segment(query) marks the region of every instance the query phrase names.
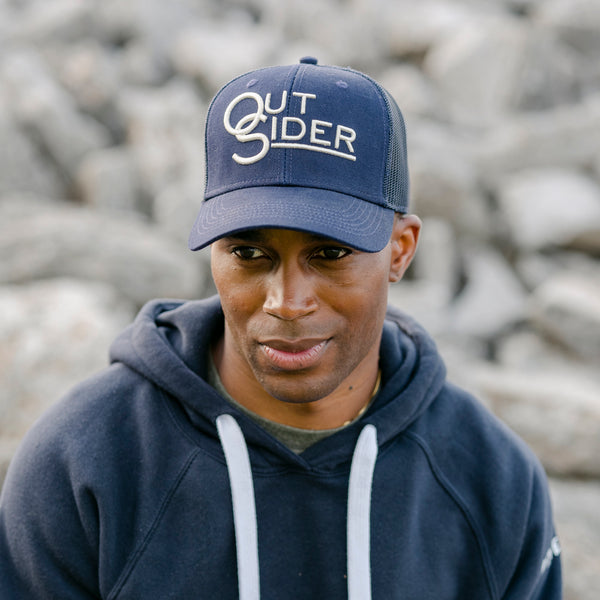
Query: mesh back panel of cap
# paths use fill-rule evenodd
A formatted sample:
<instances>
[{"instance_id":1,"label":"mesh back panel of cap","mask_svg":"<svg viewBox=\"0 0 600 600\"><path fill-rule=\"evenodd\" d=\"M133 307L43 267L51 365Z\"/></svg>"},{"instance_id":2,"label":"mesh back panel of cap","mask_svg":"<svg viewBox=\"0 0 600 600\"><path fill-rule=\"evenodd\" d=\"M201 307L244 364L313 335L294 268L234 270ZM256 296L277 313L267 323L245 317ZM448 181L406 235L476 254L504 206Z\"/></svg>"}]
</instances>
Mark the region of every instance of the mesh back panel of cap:
<instances>
[{"instance_id":1,"label":"mesh back panel of cap","mask_svg":"<svg viewBox=\"0 0 600 600\"><path fill-rule=\"evenodd\" d=\"M409 183L407 161L406 140L405 123L400 110L394 99L382 87L378 86L382 93L386 103L390 120L390 136L386 169L383 185L383 192L389 207L398 212L408 212Z\"/></svg>"}]
</instances>

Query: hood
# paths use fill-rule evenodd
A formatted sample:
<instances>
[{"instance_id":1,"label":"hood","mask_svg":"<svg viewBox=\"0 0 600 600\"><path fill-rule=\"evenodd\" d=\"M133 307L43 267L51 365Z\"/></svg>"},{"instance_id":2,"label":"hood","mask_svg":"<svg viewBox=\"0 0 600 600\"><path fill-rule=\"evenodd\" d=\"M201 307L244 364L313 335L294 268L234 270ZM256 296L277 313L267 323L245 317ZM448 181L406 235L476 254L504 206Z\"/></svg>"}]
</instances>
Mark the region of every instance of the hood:
<instances>
[{"instance_id":1,"label":"hood","mask_svg":"<svg viewBox=\"0 0 600 600\"><path fill-rule=\"evenodd\" d=\"M132 324L113 342L110 353L111 362L123 363L179 401L195 425L213 437L217 437L216 420L223 413L231 414L239 421L247 441L252 445L268 448L270 452L281 453L281 444L275 444L271 437L231 405L206 383L206 356L211 343L223 331L223 317L218 296L196 301L164 300L152 300L143 307ZM446 370L432 339L414 320L395 308L389 306L383 332L380 354L380 364L382 372L382 386L374 403L358 422L328 438L319 442L302 453L301 462L309 461L313 468L327 468L349 460L349 449L354 449L361 427L368 423L376 427L379 447L405 429L419 417L436 397L445 383ZM291 453L283 451L289 460Z\"/></svg>"}]
</instances>

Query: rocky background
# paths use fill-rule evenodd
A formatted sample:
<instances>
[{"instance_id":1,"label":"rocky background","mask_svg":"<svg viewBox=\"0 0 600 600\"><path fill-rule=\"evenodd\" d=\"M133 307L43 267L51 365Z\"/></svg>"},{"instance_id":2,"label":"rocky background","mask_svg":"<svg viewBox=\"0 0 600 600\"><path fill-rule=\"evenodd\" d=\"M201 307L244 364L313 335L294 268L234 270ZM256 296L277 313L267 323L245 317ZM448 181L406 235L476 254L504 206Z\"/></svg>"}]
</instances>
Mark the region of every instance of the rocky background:
<instances>
[{"instance_id":1,"label":"rocky background","mask_svg":"<svg viewBox=\"0 0 600 600\"><path fill-rule=\"evenodd\" d=\"M20 438L36 416L77 381L106 364L108 345L145 300L158 296L197 298L213 293L206 253L188 253L185 242L203 191L203 119L211 95L232 76L259 66L295 62L303 55L316 55L321 62L353 66L379 79L395 96L407 119L413 206L425 223L419 254L406 280L392 288L391 301L417 316L434 334L454 380L473 391L533 447L548 471L564 553L566 600L596 600L600 586L600 26L600 0L170 0L0 0L0 480Z\"/></svg>"}]
</instances>

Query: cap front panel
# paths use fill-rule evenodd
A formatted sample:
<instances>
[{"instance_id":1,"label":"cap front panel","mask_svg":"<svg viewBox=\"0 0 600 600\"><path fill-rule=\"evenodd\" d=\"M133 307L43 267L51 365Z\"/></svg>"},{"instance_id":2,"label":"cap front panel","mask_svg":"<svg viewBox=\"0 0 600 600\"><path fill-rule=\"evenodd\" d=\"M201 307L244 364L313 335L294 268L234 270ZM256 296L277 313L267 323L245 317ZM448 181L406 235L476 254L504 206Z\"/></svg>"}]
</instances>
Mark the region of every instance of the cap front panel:
<instances>
[{"instance_id":1,"label":"cap front panel","mask_svg":"<svg viewBox=\"0 0 600 600\"><path fill-rule=\"evenodd\" d=\"M337 68L308 65L299 72L294 83L293 97L289 105L289 123L297 124L298 135L305 132L298 142L298 147L289 151L286 166L290 181L297 185L330 189L383 205L387 205L382 196L382 184L386 163L389 134L386 107L372 82L358 73ZM285 138L288 132L286 127L282 127L281 137ZM319 77L313 76L319 71Z\"/></svg>"},{"instance_id":2,"label":"cap front panel","mask_svg":"<svg viewBox=\"0 0 600 600\"><path fill-rule=\"evenodd\" d=\"M279 97L288 95L287 90L291 85L297 66L275 68L251 73L236 79L223 88L213 101L209 110L206 127L207 153L207 182L204 197L208 198L243 187L281 184L283 173L281 161L270 152L271 140L272 118L280 113L271 81L276 79ZM261 79L261 73L276 71L267 77Z\"/></svg>"},{"instance_id":3,"label":"cap front panel","mask_svg":"<svg viewBox=\"0 0 600 600\"><path fill-rule=\"evenodd\" d=\"M382 190L389 134L385 106L371 81L357 73L338 68L304 65L259 70L235 80L222 90L211 106L207 127L207 137L212 145L206 149L208 157L206 199L245 187L277 185L288 185L318 188L351 195L385 206Z\"/></svg>"}]
</instances>

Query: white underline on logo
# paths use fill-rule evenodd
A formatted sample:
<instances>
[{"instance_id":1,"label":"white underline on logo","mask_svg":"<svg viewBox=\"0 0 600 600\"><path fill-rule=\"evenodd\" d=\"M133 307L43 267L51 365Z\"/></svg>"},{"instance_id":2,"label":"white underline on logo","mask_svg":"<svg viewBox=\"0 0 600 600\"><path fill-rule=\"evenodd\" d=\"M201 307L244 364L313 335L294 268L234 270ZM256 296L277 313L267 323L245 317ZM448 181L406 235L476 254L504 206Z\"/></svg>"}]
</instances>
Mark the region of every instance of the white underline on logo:
<instances>
[{"instance_id":1,"label":"white underline on logo","mask_svg":"<svg viewBox=\"0 0 600 600\"><path fill-rule=\"evenodd\" d=\"M277 143L272 143L271 146L273 148L289 148L304 149L324 153L329 154L350 160L356 161L356 157L352 155L341 152L338 151L306 144L292 143L279 142Z\"/></svg>"}]
</instances>

